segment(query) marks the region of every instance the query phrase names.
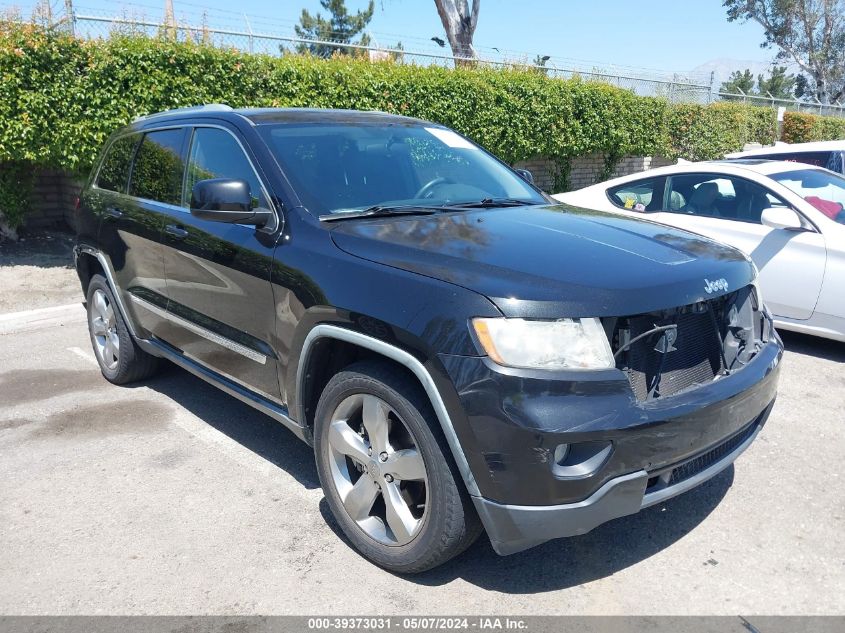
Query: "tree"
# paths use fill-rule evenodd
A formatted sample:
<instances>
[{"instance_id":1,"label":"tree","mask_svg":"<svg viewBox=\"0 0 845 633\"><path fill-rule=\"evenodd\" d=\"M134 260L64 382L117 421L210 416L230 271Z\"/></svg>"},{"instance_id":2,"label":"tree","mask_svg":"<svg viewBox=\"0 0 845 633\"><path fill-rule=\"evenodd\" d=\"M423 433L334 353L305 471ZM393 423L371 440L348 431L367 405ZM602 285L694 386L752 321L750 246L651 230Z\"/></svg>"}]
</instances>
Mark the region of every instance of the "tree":
<instances>
[{"instance_id":1,"label":"tree","mask_svg":"<svg viewBox=\"0 0 845 633\"><path fill-rule=\"evenodd\" d=\"M806 74L800 73L796 78L794 90L794 98L799 100L811 95L811 91Z\"/></svg>"},{"instance_id":2,"label":"tree","mask_svg":"<svg viewBox=\"0 0 845 633\"><path fill-rule=\"evenodd\" d=\"M758 90L760 95L765 96L770 96L776 99L792 99L796 80L795 76L787 73L787 68L784 66L776 66L772 68L769 78L767 80L762 74L758 76Z\"/></svg>"},{"instance_id":3,"label":"tree","mask_svg":"<svg viewBox=\"0 0 845 633\"><path fill-rule=\"evenodd\" d=\"M357 11L354 15L349 13L345 4L345 0L320 0L321 7L330 13L329 18L324 18L319 12L313 16L303 8L300 18L300 24L294 27L298 37L306 39L337 42L341 44L353 43L365 46L369 45L370 40L366 33L362 33L372 19L374 11L374 1L370 0L368 7L363 11ZM316 56L326 58L331 57L337 50L344 50L341 46L311 43L298 45L297 50L301 53L309 53ZM353 42L354 37L362 34L357 42Z\"/></svg>"},{"instance_id":4,"label":"tree","mask_svg":"<svg viewBox=\"0 0 845 633\"><path fill-rule=\"evenodd\" d=\"M723 5L727 10L728 20L755 21L765 28L765 40L762 47L778 47L777 60L792 60L812 79L816 96L823 104L838 100L845 90L845 0L723 0Z\"/></svg>"},{"instance_id":5,"label":"tree","mask_svg":"<svg viewBox=\"0 0 845 633\"><path fill-rule=\"evenodd\" d=\"M454 57L475 59L477 56L473 46L473 37L477 24L480 5L480 0L439 0L434 0ZM469 5L470 1L472 5L471 10Z\"/></svg>"},{"instance_id":6,"label":"tree","mask_svg":"<svg viewBox=\"0 0 845 633\"><path fill-rule=\"evenodd\" d=\"M749 68L743 71L733 71L728 80L721 85L720 92L725 93L729 93L735 95L743 95L753 94L755 83L754 77Z\"/></svg>"},{"instance_id":7,"label":"tree","mask_svg":"<svg viewBox=\"0 0 845 633\"><path fill-rule=\"evenodd\" d=\"M550 56L546 55L541 55L537 54L532 62L534 69L539 73L544 75L548 75L548 69L546 65L550 58Z\"/></svg>"}]
</instances>

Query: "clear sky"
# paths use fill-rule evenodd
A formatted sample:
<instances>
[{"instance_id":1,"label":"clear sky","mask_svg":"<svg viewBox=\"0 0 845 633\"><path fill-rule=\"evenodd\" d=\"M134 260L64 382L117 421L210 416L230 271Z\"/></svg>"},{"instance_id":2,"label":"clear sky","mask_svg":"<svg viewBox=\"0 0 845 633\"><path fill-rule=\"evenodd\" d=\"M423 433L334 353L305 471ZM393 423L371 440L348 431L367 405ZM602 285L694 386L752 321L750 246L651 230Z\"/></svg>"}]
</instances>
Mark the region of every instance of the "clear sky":
<instances>
[{"instance_id":1,"label":"clear sky","mask_svg":"<svg viewBox=\"0 0 845 633\"><path fill-rule=\"evenodd\" d=\"M475 43L481 49L496 47L503 53L512 50L512 57L549 55L558 60L579 60L604 68L615 66L671 72L685 72L714 59L727 58L741 62L769 62L774 52L759 48L764 34L757 24L728 23L720 0L482 0ZM243 12L248 14L254 31L290 32L302 9L319 10L319 0L173 0L177 18L195 22L206 8L211 26L244 28ZM443 37L443 32L433 0L376 0L376 12L369 28L381 46L401 40L407 50L432 50L431 36ZM164 0L139 0L127 3L111 0L73 0L77 13L118 14L129 8L150 18L163 16ZM366 0L346 0L350 10L366 7ZM18 6L29 7L34 0L17 0ZM0 4L8 4L16 0L0 0ZM61 0L53 0L54 5L61 6Z\"/></svg>"}]
</instances>

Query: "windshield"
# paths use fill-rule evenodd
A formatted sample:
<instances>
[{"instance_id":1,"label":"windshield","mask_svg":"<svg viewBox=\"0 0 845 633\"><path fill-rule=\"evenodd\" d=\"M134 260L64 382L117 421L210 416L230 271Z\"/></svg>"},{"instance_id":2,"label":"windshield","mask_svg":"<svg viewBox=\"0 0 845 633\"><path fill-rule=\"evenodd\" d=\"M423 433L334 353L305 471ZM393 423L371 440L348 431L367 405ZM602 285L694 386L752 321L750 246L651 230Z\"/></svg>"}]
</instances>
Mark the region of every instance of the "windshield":
<instances>
[{"instance_id":1,"label":"windshield","mask_svg":"<svg viewBox=\"0 0 845 633\"><path fill-rule=\"evenodd\" d=\"M524 180L477 146L452 131L440 127L391 123L343 125L310 123L263 125L258 128L306 207L316 215L347 213L375 207L422 205L430 207L503 199L518 200L530 204L547 203L546 199Z\"/></svg>"},{"instance_id":2,"label":"windshield","mask_svg":"<svg viewBox=\"0 0 845 633\"><path fill-rule=\"evenodd\" d=\"M828 217L840 223L845 224L845 178L828 171L816 169L804 169L772 174L770 177L790 189Z\"/></svg>"}]
</instances>

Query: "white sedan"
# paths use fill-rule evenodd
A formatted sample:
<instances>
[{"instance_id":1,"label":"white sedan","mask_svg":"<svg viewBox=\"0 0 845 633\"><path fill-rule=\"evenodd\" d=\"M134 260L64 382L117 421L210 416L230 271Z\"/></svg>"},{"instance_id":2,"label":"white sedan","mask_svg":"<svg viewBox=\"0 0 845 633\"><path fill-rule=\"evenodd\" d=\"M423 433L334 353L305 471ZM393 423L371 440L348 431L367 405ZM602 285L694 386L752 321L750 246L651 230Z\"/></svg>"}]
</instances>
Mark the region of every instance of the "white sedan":
<instances>
[{"instance_id":1,"label":"white sedan","mask_svg":"<svg viewBox=\"0 0 845 633\"><path fill-rule=\"evenodd\" d=\"M688 230L731 245L747 253L759 268L762 294L779 327L845 342L845 178L828 170L794 162L755 160L733 160L680 164L656 169L612 180L575 191L554 195L556 199L571 205L648 218L656 222Z\"/></svg>"}]
</instances>

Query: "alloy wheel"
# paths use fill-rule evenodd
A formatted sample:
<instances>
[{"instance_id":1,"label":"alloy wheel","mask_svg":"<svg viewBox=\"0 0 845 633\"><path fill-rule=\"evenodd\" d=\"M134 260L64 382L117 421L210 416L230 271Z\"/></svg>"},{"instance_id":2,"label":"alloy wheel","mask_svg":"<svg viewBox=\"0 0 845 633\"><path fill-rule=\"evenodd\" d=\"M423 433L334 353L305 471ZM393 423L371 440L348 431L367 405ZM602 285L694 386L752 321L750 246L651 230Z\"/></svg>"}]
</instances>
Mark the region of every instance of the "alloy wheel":
<instances>
[{"instance_id":1,"label":"alloy wheel","mask_svg":"<svg viewBox=\"0 0 845 633\"><path fill-rule=\"evenodd\" d=\"M337 407L332 415L328 435L329 465L334 486L348 515L365 534L383 545L398 546L409 544L421 530L427 513L427 475L424 461L411 431L387 402L372 394L360 393L345 398Z\"/></svg>"},{"instance_id":2,"label":"alloy wheel","mask_svg":"<svg viewBox=\"0 0 845 633\"><path fill-rule=\"evenodd\" d=\"M119 362L120 343L114 309L106 293L100 289L96 289L93 295L91 308L89 312L89 322L94 342L95 351L101 364L107 369L112 370L116 368Z\"/></svg>"}]
</instances>

